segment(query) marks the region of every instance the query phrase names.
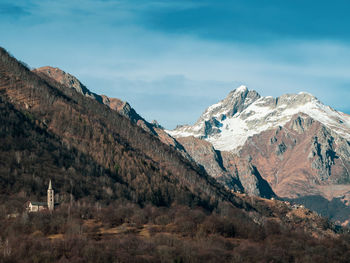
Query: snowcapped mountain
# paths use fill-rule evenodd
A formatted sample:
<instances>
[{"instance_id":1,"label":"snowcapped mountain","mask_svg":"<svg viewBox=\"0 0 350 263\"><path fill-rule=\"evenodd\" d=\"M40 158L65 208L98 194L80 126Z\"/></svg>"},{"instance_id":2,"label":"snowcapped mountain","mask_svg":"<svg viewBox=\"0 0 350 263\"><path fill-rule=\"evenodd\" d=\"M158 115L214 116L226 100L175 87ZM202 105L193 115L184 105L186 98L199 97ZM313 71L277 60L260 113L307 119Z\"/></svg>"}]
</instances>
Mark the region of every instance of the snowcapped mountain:
<instances>
[{"instance_id":1,"label":"snowcapped mountain","mask_svg":"<svg viewBox=\"0 0 350 263\"><path fill-rule=\"evenodd\" d=\"M296 114L303 113L308 115L345 138L350 141L350 116L346 114L336 111L330 107L323 104L315 97L309 93L287 94L277 98L269 97L262 97L255 91L249 91L246 86L241 86L228 94L224 100L207 108L197 122L192 126L187 125L178 127L174 130L167 132L176 138L190 136L204 139L212 143L217 150L232 151L237 151L246 142L249 137L267 130L279 127L284 125Z\"/></svg>"},{"instance_id":2,"label":"snowcapped mountain","mask_svg":"<svg viewBox=\"0 0 350 263\"><path fill-rule=\"evenodd\" d=\"M287 94L277 98L260 96L256 91L249 90L244 85L229 93L225 99L207 108L203 114L193 126L187 125L178 127L174 130L167 132L178 140L193 159L203 167L207 172L229 188L260 196L276 195L285 198L300 198L304 200L318 200L322 199L331 202L339 202L343 206L350 206L350 116L335 110L325 105L312 95L304 92L297 94ZM325 215L334 217L343 222L350 219L348 208L334 212ZM310 206L315 206L319 212L329 211L327 202L323 202L324 207L314 203Z\"/></svg>"}]
</instances>

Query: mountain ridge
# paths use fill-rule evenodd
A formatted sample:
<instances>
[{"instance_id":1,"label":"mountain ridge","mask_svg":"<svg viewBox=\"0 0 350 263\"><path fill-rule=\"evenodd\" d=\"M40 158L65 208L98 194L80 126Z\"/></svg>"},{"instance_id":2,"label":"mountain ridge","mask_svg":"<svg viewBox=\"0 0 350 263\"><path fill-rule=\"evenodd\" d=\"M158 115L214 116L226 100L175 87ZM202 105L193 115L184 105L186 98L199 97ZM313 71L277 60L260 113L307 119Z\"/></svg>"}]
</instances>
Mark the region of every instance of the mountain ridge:
<instances>
[{"instance_id":1,"label":"mountain ridge","mask_svg":"<svg viewBox=\"0 0 350 263\"><path fill-rule=\"evenodd\" d=\"M155 121L151 123L147 121L135 111L127 101L123 101L117 98L112 98L105 95L99 95L91 91L74 76L61 70L61 69L48 66L38 68L31 70L41 77L50 82L56 82L63 85L68 88L72 89L83 95L96 101L106 106L124 116L142 128L146 131L160 139L162 142L175 148L179 150L185 158L191 159L191 157L187 154L179 143L174 138L164 131L162 127Z\"/></svg>"}]
</instances>

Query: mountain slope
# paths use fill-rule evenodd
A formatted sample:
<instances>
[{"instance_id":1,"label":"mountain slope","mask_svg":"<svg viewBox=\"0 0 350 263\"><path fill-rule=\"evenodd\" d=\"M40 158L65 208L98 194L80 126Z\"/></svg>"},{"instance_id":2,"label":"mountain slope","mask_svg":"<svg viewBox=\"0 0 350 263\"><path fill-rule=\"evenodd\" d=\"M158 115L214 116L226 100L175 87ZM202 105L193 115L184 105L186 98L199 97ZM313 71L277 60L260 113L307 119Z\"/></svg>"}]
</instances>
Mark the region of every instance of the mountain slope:
<instances>
[{"instance_id":1,"label":"mountain slope","mask_svg":"<svg viewBox=\"0 0 350 263\"><path fill-rule=\"evenodd\" d=\"M257 169L248 161L238 157L229 152L215 150L213 146L208 142L191 136L189 137L178 138L178 141L195 162L202 166L205 171L212 176L219 182L226 186L228 189L253 195L269 198L274 197L275 194L269 185L261 176Z\"/></svg>"},{"instance_id":2,"label":"mountain slope","mask_svg":"<svg viewBox=\"0 0 350 263\"><path fill-rule=\"evenodd\" d=\"M329 186L342 184L348 185L346 191L350 191L350 160L347 154L350 149L348 142L337 134L309 116L304 114L298 114L282 127L266 131L249 138L239 153L242 158L250 156L252 164L256 166L273 188L278 196L291 198L301 196L322 194L324 186Z\"/></svg>"},{"instance_id":3,"label":"mountain slope","mask_svg":"<svg viewBox=\"0 0 350 263\"><path fill-rule=\"evenodd\" d=\"M111 172L95 162L92 158L80 152L76 149L62 144L60 138L47 131L45 124L35 119L32 114L24 111L17 110L6 99L1 92L0 101L0 136L1 140L0 151L0 196L11 196L15 200L15 196L20 193L20 197L24 197L38 199L46 195L46 186L49 178L55 182L56 187L60 189L60 202L65 202L69 201L72 195L77 199L88 196L93 200L101 200L108 201L112 199L125 197L121 193L127 190L127 185L115 177ZM95 187L96 180L103 191L101 191ZM107 193L107 189L113 189L113 195ZM19 207L15 206L15 209L22 209L23 203ZM123 190L117 193L116 188Z\"/></svg>"},{"instance_id":4,"label":"mountain slope","mask_svg":"<svg viewBox=\"0 0 350 263\"><path fill-rule=\"evenodd\" d=\"M154 123L149 123L143 118L133 109L129 103L121 100L117 98L111 98L105 95L99 95L92 92L74 76L58 68L54 68L49 66L38 68L32 71L53 85L58 84L64 85L65 87L70 88L85 96L93 99L97 101L102 104L106 105L113 110L124 116L142 128L146 131L156 136L164 143L172 146L179 150L186 158L191 159L188 155L177 141L171 136L167 133L154 121Z\"/></svg>"}]
</instances>

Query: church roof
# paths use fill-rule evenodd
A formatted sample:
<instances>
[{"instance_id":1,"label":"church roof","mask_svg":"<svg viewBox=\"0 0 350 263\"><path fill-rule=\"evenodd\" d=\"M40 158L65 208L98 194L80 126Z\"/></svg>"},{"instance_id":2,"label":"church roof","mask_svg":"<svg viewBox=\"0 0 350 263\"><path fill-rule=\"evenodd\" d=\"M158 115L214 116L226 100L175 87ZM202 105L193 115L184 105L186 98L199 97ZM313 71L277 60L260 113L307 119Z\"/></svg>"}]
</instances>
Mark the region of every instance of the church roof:
<instances>
[{"instance_id":1,"label":"church roof","mask_svg":"<svg viewBox=\"0 0 350 263\"><path fill-rule=\"evenodd\" d=\"M52 184L50 179L49 184L48 190L52 190Z\"/></svg>"}]
</instances>

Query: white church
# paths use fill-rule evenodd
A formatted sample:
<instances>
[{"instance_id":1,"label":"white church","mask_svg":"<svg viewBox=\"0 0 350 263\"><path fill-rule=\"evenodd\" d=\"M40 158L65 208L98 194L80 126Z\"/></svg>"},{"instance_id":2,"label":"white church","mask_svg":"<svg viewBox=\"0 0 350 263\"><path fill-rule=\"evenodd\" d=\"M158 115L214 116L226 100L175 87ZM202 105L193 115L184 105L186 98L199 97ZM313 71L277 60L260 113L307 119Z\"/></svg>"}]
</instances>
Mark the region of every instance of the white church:
<instances>
[{"instance_id":1,"label":"white church","mask_svg":"<svg viewBox=\"0 0 350 263\"><path fill-rule=\"evenodd\" d=\"M39 202L29 201L27 208L29 212L37 212L45 210L53 211L55 207L55 205L59 205L54 201L54 191L52 188L52 184L50 179L49 184L49 186L47 192L47 202Z\"/></svg>"}]
</instances>

